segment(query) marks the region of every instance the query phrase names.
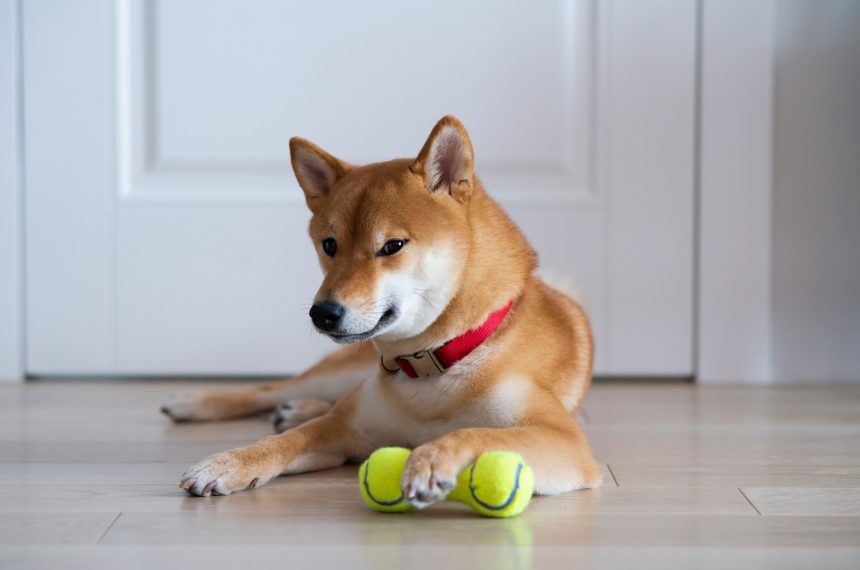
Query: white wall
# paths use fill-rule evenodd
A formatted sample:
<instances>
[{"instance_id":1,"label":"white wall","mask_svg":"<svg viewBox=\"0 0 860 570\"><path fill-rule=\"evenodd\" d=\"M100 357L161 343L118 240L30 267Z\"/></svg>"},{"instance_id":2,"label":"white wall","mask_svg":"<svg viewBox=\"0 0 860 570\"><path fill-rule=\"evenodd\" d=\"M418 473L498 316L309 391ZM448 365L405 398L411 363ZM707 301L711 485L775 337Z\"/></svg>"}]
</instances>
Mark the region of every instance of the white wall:
<instances>
[{"instance_id":1,"label":"white wall","mask_svg":"<svg viewBox=\"0 0 860 570\"><path fill-rule=\"evenodd\" d=\"M704 0L702 4L699 201L697 378L704 383L779 383L840 381L860 383L860 3L855 0L760 0Z\"/></svg>"},{"instance_id":2,"label":"white wall","mask_svg":"<svg viewBox=\"0 0 860 570\"><path fill-rule=\"evenodd\" d=\"M774 122L773 377L778 381L860 381L860 2L849 0L781 0L777 5Z\"/></svg>"},{"instance_id":3,"label":"white wall","mask_svg":"<svg viewBox=\"0 0 860 570\"><path fill-rule=\"evenodd\" d=\"M23 373L21 342L21 325L19 309L20 277L19 173L18 82L18 65L17 2L13 0L0 0L0 381L19 379Z\"/></svg>"}]
</instances>

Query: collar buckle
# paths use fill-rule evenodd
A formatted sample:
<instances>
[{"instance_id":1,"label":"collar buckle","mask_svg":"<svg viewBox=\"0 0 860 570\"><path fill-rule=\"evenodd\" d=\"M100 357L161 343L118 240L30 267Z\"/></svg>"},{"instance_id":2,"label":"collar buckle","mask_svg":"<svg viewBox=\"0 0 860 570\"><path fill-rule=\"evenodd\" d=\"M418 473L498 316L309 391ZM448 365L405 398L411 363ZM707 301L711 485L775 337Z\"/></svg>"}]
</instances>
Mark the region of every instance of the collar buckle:
<instances>
[{"instance_id":1,"label":"collar buckle","mask_svg":"<svg viewBox=\"0 0 860 570\"><path fill-rule=\"evenodd\" d=\"M398 359L402 359L408 362L418 377L426 377L435 376L444 373L446 369L442 364L433 350L423 350L410 355L399 356Z\"/></svg>"}]
</instances>

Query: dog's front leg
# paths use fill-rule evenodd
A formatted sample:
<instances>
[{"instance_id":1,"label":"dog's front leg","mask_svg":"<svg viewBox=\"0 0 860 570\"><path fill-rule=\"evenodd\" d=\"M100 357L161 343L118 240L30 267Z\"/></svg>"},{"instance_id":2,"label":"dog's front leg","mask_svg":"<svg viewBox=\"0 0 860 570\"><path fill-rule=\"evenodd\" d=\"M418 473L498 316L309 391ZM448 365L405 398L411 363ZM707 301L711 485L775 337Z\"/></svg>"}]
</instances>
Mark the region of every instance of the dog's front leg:
<instances>
[{"instance_id":1,"label":"dog's front leg","mask_svg":"<svg viewBox=\"0 0 860 570\"><path fill-rule=\"evenodd\" d=\"M457 430L420 446L414 450L406 464L401 482L404 495L412 504L420 508L444 498L455 485L458 474L482 454L489 451L513 451L521 454L535 473L535 494L554 494L572 490L599 487L603 474L593 457L584 435L569 414L559 406L555 413L549 414L545 411L514 427L504 428L468 428Z\"/></svg>"},{"instance_id":2,"label":"dog's front leg","mask_svg":"<svg viewBox=\"0 0 860 570\"><path fill-rule=\"evenodd\" d=\"M349 429L352 412L352 394L338 403L329 413L281 434L264 438L251 445L212 455L187 470L181 479L180 486L190 494L198 496L225 495L259 486L283 473L297 473L341 465L354 454L357 444L353 430Z\"/></svg>"}]
</instances>

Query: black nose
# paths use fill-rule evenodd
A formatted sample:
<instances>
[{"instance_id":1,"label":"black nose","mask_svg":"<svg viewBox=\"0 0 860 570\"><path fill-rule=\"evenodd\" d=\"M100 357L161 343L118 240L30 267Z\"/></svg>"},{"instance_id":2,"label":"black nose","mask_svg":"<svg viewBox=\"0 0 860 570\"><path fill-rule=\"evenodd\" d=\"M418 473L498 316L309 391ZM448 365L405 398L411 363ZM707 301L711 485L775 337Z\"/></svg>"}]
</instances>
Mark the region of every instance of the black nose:
<instances>
[{"instance_id":1,"label":"black nose","mask_svg":"<svg viewBox=\"0 0 860 570\"><path fill-rule=\"evenodd\" d=\"M345 312L345 308L337 302L325 300L314 304L311 308L309 314L315 326L320 330L325 332L329 332L337 328Z\"/></svg>"}]
</instances>

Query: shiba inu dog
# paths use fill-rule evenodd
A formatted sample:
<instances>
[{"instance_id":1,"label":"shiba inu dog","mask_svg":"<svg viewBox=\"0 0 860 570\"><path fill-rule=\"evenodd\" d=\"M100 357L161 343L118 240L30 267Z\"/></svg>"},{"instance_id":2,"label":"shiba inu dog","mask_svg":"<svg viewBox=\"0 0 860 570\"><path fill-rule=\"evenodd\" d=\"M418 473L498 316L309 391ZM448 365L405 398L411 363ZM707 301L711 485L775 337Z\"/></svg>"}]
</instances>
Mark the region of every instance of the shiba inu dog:
<instances>
[{"instance_id":1,"label":"shiba inu dog","mask_svg":"<svg viewBox=\"0 0 860 570\"><path fill-rule=\"evenodd\" d=\"M312 215L309 232L325 275L309 314L317 330L345 346L294 379L241 389L186 392L171 397L161 410L176 421L225 419L276 409L276 428L280 433L244 447L213 455L187 470L179 485L194 496L223 495L254 488L279 475L323 469L363 459L380 446L414 447L402 477L403 496L419 508L444 498L454 486L458 473L486 450L519 451L533 468L538 495L597 487L603 477L582 432L572 416L590 384L594 345L586 314L576 302L542 282L536 274L537 256L515 225L485 191L473 170L473 148L466 130L456 118L447 115L436 124L417 157L355 167L336 158L309 141L294 137L290 142L292 166Z\"/></svg>"}]
</instances>

